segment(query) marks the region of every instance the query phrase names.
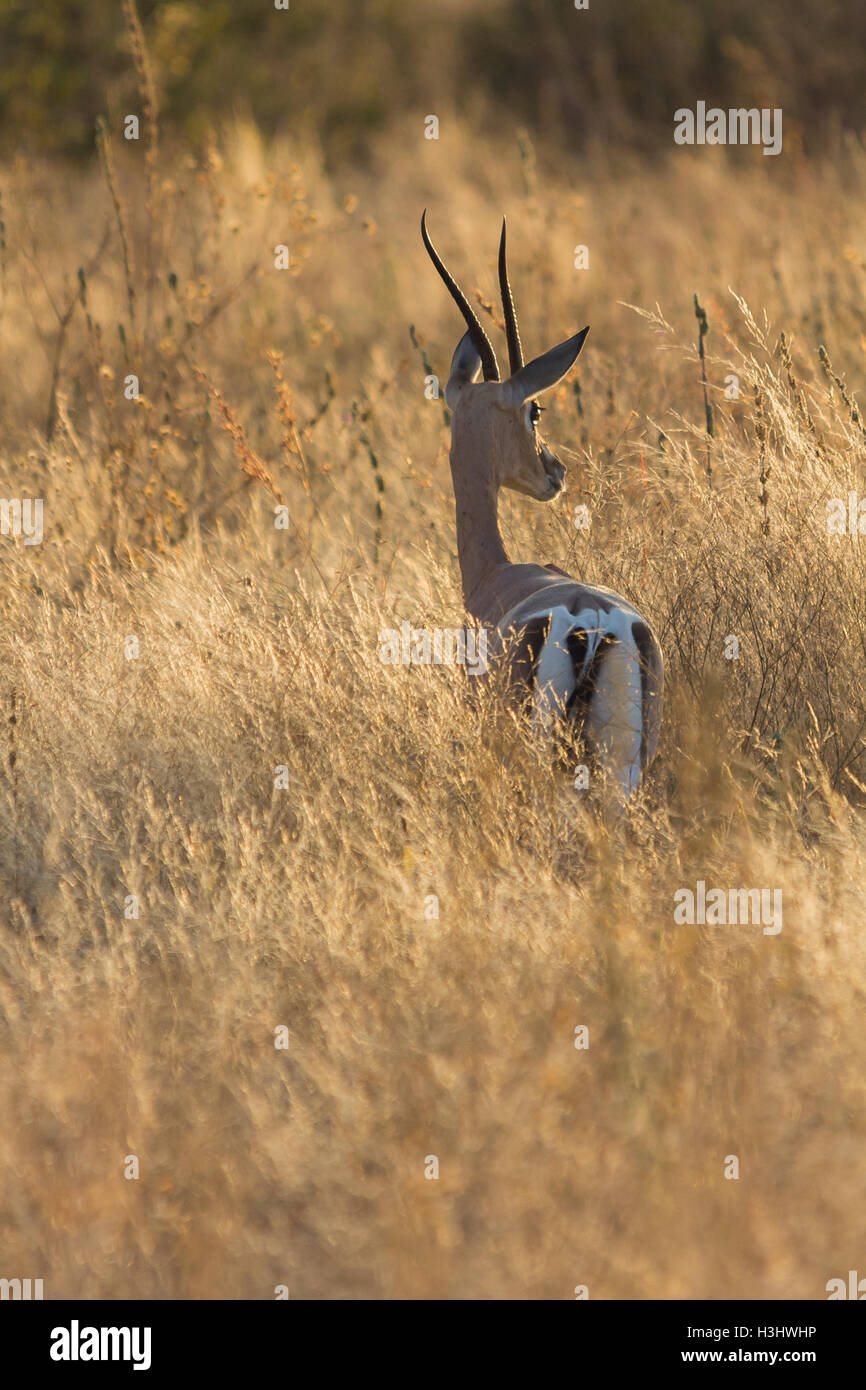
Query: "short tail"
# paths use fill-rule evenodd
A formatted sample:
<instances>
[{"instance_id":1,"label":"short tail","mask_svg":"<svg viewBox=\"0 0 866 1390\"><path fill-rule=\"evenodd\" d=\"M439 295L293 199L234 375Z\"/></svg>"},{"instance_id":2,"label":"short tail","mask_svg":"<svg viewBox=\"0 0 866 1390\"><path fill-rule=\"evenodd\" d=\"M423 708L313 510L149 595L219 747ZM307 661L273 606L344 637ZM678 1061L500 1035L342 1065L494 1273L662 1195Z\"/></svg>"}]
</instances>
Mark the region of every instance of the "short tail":
<instances>
[{"instance_id":1,"label":"short tail","mask_svg":"<svg viewBox=\"0 0 866 1390\"><path fill-rule=\"evenodd\" d=\"M600 763L614 784L619 797L624 801L638 788L644 764L644 703L641 655L633 636L625 634L607 644L598 671L594 689L587 703L585 733Z\"/></svg>"}]
</instances>

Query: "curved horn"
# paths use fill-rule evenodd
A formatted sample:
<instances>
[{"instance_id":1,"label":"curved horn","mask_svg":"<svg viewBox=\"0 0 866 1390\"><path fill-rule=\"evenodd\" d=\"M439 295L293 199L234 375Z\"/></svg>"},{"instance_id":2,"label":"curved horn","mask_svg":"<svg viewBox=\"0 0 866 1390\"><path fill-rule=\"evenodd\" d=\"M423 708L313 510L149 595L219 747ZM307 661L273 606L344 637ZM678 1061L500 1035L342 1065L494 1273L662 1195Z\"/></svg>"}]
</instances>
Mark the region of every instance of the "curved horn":
<instances>
[{"instance_id":1,"label":"curved horn","mask_svg":"<svg viewBox=\"0 0 866 1390\"><path fill-rule=\"evenodd\" d=\"M430 257L451 295L461 312L473 343L481 359L484 381L496 381L500 379L498 366L493 348L482 326L461 290L447 270L429 238L426 227L426 208L421 219L422 239Z\"/></svg>"},{"instance_id":2,"label":"curved horn","mask_svg":"<svg viewBox=\"0 0 866 1390\"><path fill-rule=\"evenodd\" d=\"M524 366L523 352L519 334L515 308L508 278L506 260L506 220L503 216L502 228L499 251L499 282L506 327L510 367L510 372L512 376Z\"/></svg>"}]
</instances>

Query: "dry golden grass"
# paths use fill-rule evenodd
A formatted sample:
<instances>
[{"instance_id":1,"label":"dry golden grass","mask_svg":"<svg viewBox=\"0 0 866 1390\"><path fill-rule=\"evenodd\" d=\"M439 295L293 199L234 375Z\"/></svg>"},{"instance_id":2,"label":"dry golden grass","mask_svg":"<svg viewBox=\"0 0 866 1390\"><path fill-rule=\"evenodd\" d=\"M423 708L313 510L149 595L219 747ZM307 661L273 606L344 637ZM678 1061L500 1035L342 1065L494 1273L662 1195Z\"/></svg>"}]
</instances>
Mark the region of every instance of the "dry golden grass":
<instances>
[{"instance_id":1,"label":"dry golden grass","mask_svg":"<svg viewBox=\"0 0 866 1390\"><path fill-rule=\"evenodd\" d=\"M556 175L510 137L483 156L454 118L438 145L398 126L355 180L325 177L315 149L264 148L250 126L235 128L199 162L162 148L158 171L119 146L85 176L50 167L5 170L6 271L0 330L4 496L45 498L43 544L1 539L4 586L0 652L5 743L0 797L0 1244L4 1276L44 1277L46 1297L269 1298L281 1283L296 1297L569 1298L580 1283L596 1298L822 1298L827 1280L863 1263L865 1089L861 1053L866 957L864 562L859 538L826 535L825 501L863 487L863 429L851 395L864 377L866 161L854 147L829 168L708 150L647 172L561 163ZM505 499L502 522L515 557L551 560L636 599L660 632L669 671L662 749L643 793L621 822L575 793L488 689L471 695L456 669L392 668L378 662L378 631L393 624L462 625L443 405L424 398L425 357L443 375L461 327L419 245L423 204L446 260L491 303L499 213L510 212L512 273L525 344L532 354L591 322L578 380L553 392L547 435L571 450L568 499L555 510ZM784 930L675 926L672 894L696 883L783 890ZM715 431L709 479L694 292L708 313L707 368ZM590 246L590 271L571 268L575 244ZM571 523L575 504L591 508L589 533ZM291 270L272 268L278 243L290 246ZM722 395L729 371L740 375L740 401ZM123 398L128 374L140 376L141 400ZM289 505L288 530L273 525L278 497ZM726 1155L740 1157L740 1180L724 1179ZM725 660L727 635L740 637L740 659ZM139 1181L123 1177L128 1154L140 1159Z\"/></svg>"}]
</instances>

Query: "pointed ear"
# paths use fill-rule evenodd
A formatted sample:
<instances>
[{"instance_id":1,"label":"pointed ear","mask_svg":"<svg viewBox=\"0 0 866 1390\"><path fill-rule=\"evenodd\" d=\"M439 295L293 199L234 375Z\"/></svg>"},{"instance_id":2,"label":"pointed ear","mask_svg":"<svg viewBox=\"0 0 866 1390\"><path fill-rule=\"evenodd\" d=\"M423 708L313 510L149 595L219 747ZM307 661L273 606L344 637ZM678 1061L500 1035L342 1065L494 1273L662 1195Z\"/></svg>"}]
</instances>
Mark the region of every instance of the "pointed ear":
<instances>
[{"instance_id":1,"label":"pointed ear","mask_svg":"<svg viewBox=\"0 0 866 1390\"><path fill-rule=\"evenodd\" d=\"M470 333L466 332L460 340L452 358L449 380L445 392L446 402L452 410L457 395L462 387L474 381L481 367L481 358L473 343Z\"/></svg>"},{"instance_id":2,"label":"pointed ear","mask_svg":"<svg viewBox=\"0 0 866 1390\"><path fill-rule=\"evenodd\" d=\"M504 384L503 391L507 404L519 407L526 401L557 384L568 372L579 354L590 327L586 327L580 332L523 367Z\"/></svg>"}]
</instances>

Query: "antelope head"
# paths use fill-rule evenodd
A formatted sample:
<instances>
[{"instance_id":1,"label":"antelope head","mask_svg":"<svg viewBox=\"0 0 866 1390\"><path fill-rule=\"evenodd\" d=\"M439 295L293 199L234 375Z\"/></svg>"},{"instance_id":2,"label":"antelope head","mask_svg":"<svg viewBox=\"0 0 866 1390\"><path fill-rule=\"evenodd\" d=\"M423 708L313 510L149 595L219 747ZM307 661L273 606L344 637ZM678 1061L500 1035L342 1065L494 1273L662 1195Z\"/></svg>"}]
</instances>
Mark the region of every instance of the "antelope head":
<instances>
[{"instance_id":1,"label":"antelope head","mask_svg":"<svg viewBox=\"0 0 866 1390\"><path fill-rule=\"evenodd\" d=\"M542 409L535 398L557 384L570 370L589 331L588 327L525 365L506 265L506 227L504 218L499 249L499 278L509 351L510 377L502 382L492 345L467 299L442 262L426 231L426 209L421 222L422 240L434 264L468 326L453 355L445 397L452 414L452 461L466 459L472 468L484 467L495 490L504 486L540 501L550 501L562 491L566 469L540 436L538 425ZM483 370L483 382L477 382L478 370Z\"/></svg>"}]
</instances>

